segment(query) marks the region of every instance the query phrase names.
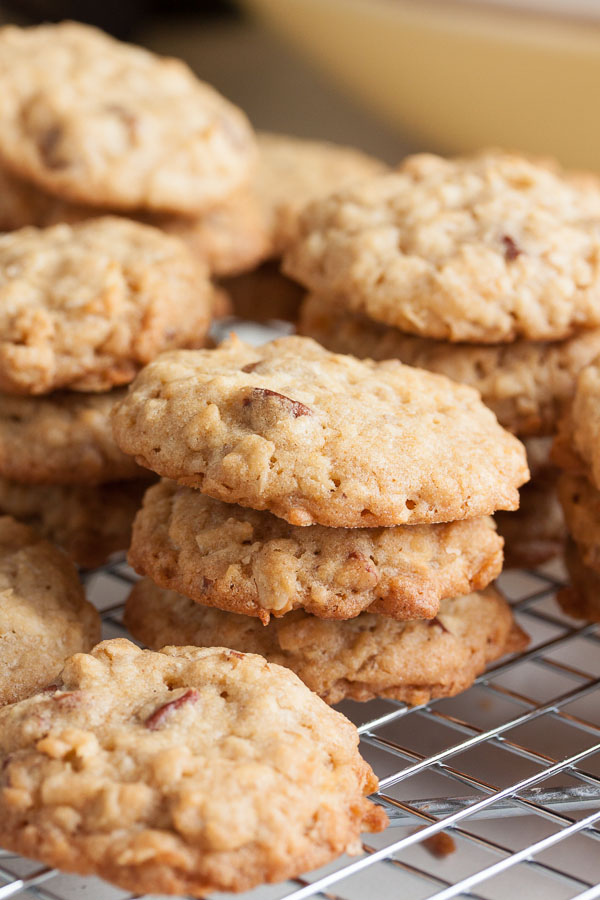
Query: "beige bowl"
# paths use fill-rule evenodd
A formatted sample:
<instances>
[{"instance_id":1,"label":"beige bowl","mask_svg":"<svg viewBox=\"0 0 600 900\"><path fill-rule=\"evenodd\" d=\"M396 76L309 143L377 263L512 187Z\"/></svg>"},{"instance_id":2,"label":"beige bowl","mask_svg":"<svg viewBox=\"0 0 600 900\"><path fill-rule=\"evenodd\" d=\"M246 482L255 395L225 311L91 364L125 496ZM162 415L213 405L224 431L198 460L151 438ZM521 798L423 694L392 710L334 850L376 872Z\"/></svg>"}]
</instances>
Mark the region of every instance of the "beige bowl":
<instances>
[{"instance_id":1,"label":"beige bowl","mask_svg":"<svg viewBox=\"0 0 600 900\"><path fill-rule=\"evenodd\" d=\"M600 20L592 5L552 1L553 13L480 2L462 3L450 0L242 0L245 4L314 58L343 85L387 119L415 137L422 146L447 152L464 152L491 145L558 156L565 165L600 169Z\"/></svg>"}]
</instances>

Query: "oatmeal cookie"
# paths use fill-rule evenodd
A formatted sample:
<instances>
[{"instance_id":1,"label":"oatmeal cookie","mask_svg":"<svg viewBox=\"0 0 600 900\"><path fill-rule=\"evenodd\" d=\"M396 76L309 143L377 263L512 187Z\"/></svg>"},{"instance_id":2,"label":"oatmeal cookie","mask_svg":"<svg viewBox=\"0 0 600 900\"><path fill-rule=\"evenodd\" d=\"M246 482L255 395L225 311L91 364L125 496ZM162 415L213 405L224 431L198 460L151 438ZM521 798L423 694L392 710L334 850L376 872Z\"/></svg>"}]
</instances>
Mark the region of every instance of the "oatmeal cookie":
<instances>
[{"instance_id":1,"label":"oatmeal cookie","mask_svg":"<svg viewBox=\"0 0 600 900\"><path fill-rule=\"evenodd\" d=\"M94 568L105 563L110 555L129 548L133 521L142 501L147 482L138 480L108 483L96 486L70 485L26 485L0 478L0 514L7 514L24 521L49 540L61 546L75 563L84 568Z\"/></svg>"},{"instance_id":2,"label":"oatmeal cookie","mask_svg":"<svg viewBox=\"0 0 600 900\"><path fill-rule=\"evenodd\" d=\"M400 619L435 617L442 598L483 588L499 575L502 567L502 542L490 517L441 524L353 529L293 526L266 511L256 511L213 499L195 490L165 480L149 489L134 525L129 561L140 574L147 574L161 586L178 590L200 603L269 620L270 615L281 616L298 607L320 617L347 619L367 609Z\"/></svg>"},{"instance_id":3,"label":"oatmeal cookie","mask_svg":"<svg viewBox=\"0 0 600 900\"><path fill-rule=\"evenodd\" d=\"M557 595L557 600L561 608L566 614L576 618L600 622L600 574L595 570L585 565L577 546L574 541L567 541L565 553L565 561L570 580L570 584L559 591Z\"/></svg>"},{"instance_id":4,"label":"oatmeal cookie","mask_svg":"<svg viewBox=\"0 0 600 900\"><path fill-rule=\"evenodd\" d=\"M477 388L483 400L494 412L504 427L520 436L549 435L556 431L558 423L574 394L578 373L600 353L600 329L592 329L557 342L537 342L522 340L497 345L453 343L418 337L375 321L359 313L343 312L326 299L313 295L302 303L298 328L300 333L313 338L331 351L379 360L396 358L405 363L432 371Z\"/></svg>"},{"instance_id":5,"label":"oatmeal cookie","mask_svg":"<svg viewBox=\"0 0 600 900\"><path fill-rule=\"evenodd\" d=\"M104 391L130 381L137 371L160 351L180 346L202 346L209 322L213 291L203 266L194 260L180 241L157 230L119 217L103 217L72 226L59 225L46 229L27 228L0 236L0 389L10 393L41 394L63 387L86 391Z\"/></svg>"},{"instance_id":6,"label":"oatmeal cookie","mask_svg":"<svg viewBox=\"0 0 600 900\"><path fill-rule=\"evenodd\" d=\"M132 892L189 894L200 897L215 891L243 891L262 883L280 881L320 866L345 852L360 852L360 831L381 831L388 822L384 811L365 798L377 787L377 778L359 754L356 727L305 687L293 672L257 656L221 648L166 647L158 654L121 639L100 643L90 654L76 654L64 666L61 686L0 711L0 843L4 847L69 872L98 875Z\"/></svg>"},{"instance_id":7,"label":"oatmeal cookie","mask_svg":"<svg viewBox=\"0 0 600 900\"><path fill-rule=\"evenodd\" d=\"M29 397L0 394L0 477L27 484L77 484L88 485L133 478L147 478L149 471L136 465L133 459L120 451L113 439L109 414L115 402L123 398L125 391L117 389L103 394L59 392L43 397Z\"/></svg>"},{"instance_id":8,"label":"oatmeal cookie","mask_svg":"<svg viewBox=\"0 0 600 900\"><path fill-rule=\"evenodd\" d=\"M7 516L1 516L0 524L0 705L14 703L45 687L58 676L67 658L76 652L89 650L100 637L100 618L94 607L87 602L75 568L62 552L40 537L35 531Z\"/></svg>"},{"instance_id":9,"label":"oatmeal cookie","mask_svg":"<svg viewBox=\"0 0 600 900\"><path fill-rule=\"evenodd\" d=\"M255 137L243 113L198 79L182 61L159 57L144 49L119 42L98 30L72 21L23 29L11 25L0 29L0 121L0 161L7 170L32 182L47 191L81 203L125 209L143 208L195 214L223 199L247 181L256 157Z\"/></svg>"},{"instance_id":10,"label":"oatmeal cookie","mask_svg":"<svg viewBox=\"0 0 600 900\"><path fill-rule=\"evenodd\" d=\"M311 339L287 336L254 349L233 336L214 350L166 353L145 368L113 413L113 432L121 449L152 470L222 500L258 509L267 509L295 525L319 524L338 527L374 526L452 521L490 514L498 508L512 509L518 506L517 488L529 478L524 449L516 438L504 431L473 389L394 361L377 363L329 353Z\"/></svg>"},{"instance_id":11,"label":"oatmeal cookie","mask_svg":"<svg viewBox=\"0 0 600 900\"><path fill-rule=\"evenodd\" d=\"M203 645L222 644L236 651L259 653L270 661L290 668L314 691L331 705L346 699L364 701L377 697L387 697L413 704L424 703L436 697L451 696L468 688L489 662L507 653L522 649L527 645L527 638L514 621L509 607L498 592L490 588L480 593L443 600L436 619L397 621L387 617L365 612L348 621L327 621L299 611L271 621L266 627L250 617L208 608L174 592L161 589L148 578L136 584L126 603L125 622L134 637L154 648L168 643Z\"/></svg>"},{"instance_id":12,"label":"oatmeal cookie","mask_svg":"<svg viewBox=\"0 0 600 900\"><path fill-rule=\"evenodd\" d=\"M409 157L396 173L373 177L311 204L301 218L299 238L285 254L284 271L314 292L331 298L341 310L356 311L412 334L445 340L490 343L508 342L520 338L537 341L560 340L583 328L600 327L600 189L597 184L582 184L545 164L538 164L516 154L486 152L475 156L448 160L426 154Z\"/></svg>"},{"instance_id":13,"label":"oatmeal cookie","mask_svg":"<svg viewBox=\"0 0 600 900\"><path fill-rule=\"evenodd\" d=\"M567 529L577 546L578 552L582 562L585 566L600 573L600 492L585 475L570 471L561 473L558 480L558 494L564 513Z\"/></svg>"}]
</instances>

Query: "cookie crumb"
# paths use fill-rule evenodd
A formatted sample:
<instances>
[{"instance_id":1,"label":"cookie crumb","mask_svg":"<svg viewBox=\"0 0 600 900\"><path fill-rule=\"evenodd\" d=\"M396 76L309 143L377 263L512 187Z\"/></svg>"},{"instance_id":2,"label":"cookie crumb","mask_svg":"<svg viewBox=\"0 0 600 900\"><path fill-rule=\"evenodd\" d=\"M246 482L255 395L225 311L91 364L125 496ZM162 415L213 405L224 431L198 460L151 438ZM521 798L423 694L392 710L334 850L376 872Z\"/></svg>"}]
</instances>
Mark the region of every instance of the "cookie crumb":
<instances>
[{"instance_id":1,"label":"cookie crumb","mask_svg":"<svg viewBox=\"0 0 600 900\"><path fill-rule=\"evenodd\" d=\"M456 845L455 841L451 835L445 832L440 832L427 838L422 841L422 846L432 855L441 860L456 851ZM417 828L414 833L422 830L422 828Z\"/></svg>"}]
</instances>

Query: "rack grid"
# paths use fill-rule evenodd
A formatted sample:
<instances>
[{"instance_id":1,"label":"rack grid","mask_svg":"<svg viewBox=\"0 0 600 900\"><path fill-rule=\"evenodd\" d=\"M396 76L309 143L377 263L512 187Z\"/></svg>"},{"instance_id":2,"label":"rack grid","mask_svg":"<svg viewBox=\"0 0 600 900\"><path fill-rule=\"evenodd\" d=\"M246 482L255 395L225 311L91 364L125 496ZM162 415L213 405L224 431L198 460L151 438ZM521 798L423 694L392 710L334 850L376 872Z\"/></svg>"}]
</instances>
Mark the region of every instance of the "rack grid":
<instances>
[{"instance_id":1,"label":"rack grid","mask_svg":"<svg viewBox=\"0 0 600 900\"><path fill-rule=\"evenodd\" d=\"M346 857L306 877L258 889L246 895L254 900L302 900L311 896L333 900L398 900L469 898L499 900L505 897L591 900L600 895L600 626L576 621L563 614L554 597L564 583L559 564L534 571L506 572L499 583L532 641L526 652L498 661L465 694L411 708L395 701L345 702L338 707L359 726L362 751L381 781L375 799L389 813L390 827L381 835L369 836L359 857ZM65 875L0 850L0 900L18 896L46 900L118 900L132 896L98 880ZM106 638L126 635L121 619L124 600L136 577L120 558L85 576L89 596L101 611Z\"/></svg>"}]
</instances>

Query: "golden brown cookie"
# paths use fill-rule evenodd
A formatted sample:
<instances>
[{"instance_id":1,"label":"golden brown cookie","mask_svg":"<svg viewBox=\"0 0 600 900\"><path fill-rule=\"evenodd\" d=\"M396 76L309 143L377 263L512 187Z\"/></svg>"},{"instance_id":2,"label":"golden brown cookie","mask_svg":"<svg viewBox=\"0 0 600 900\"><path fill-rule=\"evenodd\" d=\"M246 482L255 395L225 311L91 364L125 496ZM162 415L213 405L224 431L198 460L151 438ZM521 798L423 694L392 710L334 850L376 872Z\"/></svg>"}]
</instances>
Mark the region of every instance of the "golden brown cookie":
<instances>
[{"instance_id":1,"label":"golden brown cookie","mask_svg":"<svg viewBox=\"0 0 600 900\"><path fill-rule=\"evenodd\" d=\"M94 607L87 602L75 568L62 552L40 537L35 531L7 516L1 516L0 524L0 705L16 702L45 687L58 676L67 658L76 652L89 650L100 637L100 618Z\"/></svg>"},{"instance_id":2,"label":"golden brown cookie","mask_svg":"<svg viewBox=\"0 0 600 900\"><path fill-rule=\"evenodd\" d=\"M75 563L85 568L94 568L105 563L110 555L129 548L133 521L142 501L147 482L139 480L108 483L96 486L68 485L26 485L0 478L0 514L7 514L24 521L45 537L63 548Z\"/></svg>"},{"instance_id":3,"label":"golden brown cookie","mask_svg":"<svg viewBox=\"0 0 600 900\"><path fill-rule=\"evenodd\" d=\"M600 358L597 358L579 374L575 396L560 430L554 450L555 460L564 468L584 471L596 487L600 490Z\"/></svg>"},{"instance_id":4,"label":"golden brown cookie","mask_svg":"<svg viewBox=\"0 0 600 900\"><path fill-rule=\"evenodd\" d=\"M90 654L76 654L66 663L59 688L0 711L0 841L3 847L71 873L96 874L135 893L177 893L202 897L214 891L243 891L265 882L281 881L327 863L343 853L360 853L360 831L382 831L388 821L384 811L365 798L377 787L377 779L358 751L358 734L355 726L310 691L289 669L267 663L262 657L221 648L166 647L159 653L143 651L126 640L101 642Z\"/></svg>"},{"instance_id":5,"label":"golden brown cookie","mask_svg":"<svg viewBox=\"0 0 600 900\"><path fill-rule=\"evenodd\" d=\"M270 661L290 668L314 691L332 705L346 698L363 701L382 696L418 705L436 697L451 696L468 688L489 662L506 653L524 649L528 639L514 621L509 607L499 593L492 588L466 596L444 599L434 620L396 621L387 617L365 612L348 621L326 621L300 611L293 612L264 626L256 619L205 607L177 593L159 588L149 578L137 583L127 601L124 620L134 637L155 649L166 642L203 645L222 644L236 651L259 653Z\"/></svg>"},{"instance_id":6,"label":"golden brown cookie","mask_svg":"<svg viewBox=\"0 0 600 900\"><path fill-rule=\"evenodd\" d=\"M597 184L583 184L556 169L514 154L490 150L475 156L448 160L425 154L409 157L396 173L374 177L349 187L311 205L302 215L299 237L286 253L283 271L315 293L332 298L340 310L356 311L412 334L445 340L485 343L509 342L519 338L538 341L563 340L582 328L600 328L600 189Z\"/></svg>"},{"instance_id":7,"label":"golden brown cookie","mask_svg":"<svg viewBox=\"0 0 600 900\"><path fill-rule=\"evenodd\" d=\"M356 180L383 172L385 164L354 149L323 142L309 141L288 136L262 133L258 135L259 153L258 165L249 184L235 191L207 209L180 215L136 209L128 210L128 215L147 224L160 228L184 240L196 256L203 260L214 275L224 277L252 271L262 261L280 256L284 248L296 235L300 213L308 202ZM102 214L102 207L76 203L52 194L0 167L0 230L12 230L29 225L44 227L63 222L73 224ZM252 295L266 289L272 296L275 278L261 278ZM272 307L276 314L266 313L263 318L288 318L287 305ZM282 276L279 281L295 284ZM292 292L303 293L299 287ZM117 215L118 207L110 210Z\"/></svg>"},{"instance_id":8,"label":"golden brown cookie","mask_svg":"<svg viewBox=\"0 0 600 900\"><path fill-rule=\"evenodd\" d=\"M441 599L486 587L502 569L502 544L491 518L478 518L443 524L353 529L293 526L266 511L257 511L213 499L195 490L165 480L149 489L135 522L128 560L140 574L146 574L163 587L175 589L203 604L260 618L265 623L298 607L322 618L347 619L367 609L400 619L435 617Z\"/></svg>"},{"instance_id":9,"label":"golden brown cookie","mask_svg":"<svg viewBox=\"0 0 600 900\"><path fill-rule=\"evenodd\" d=\"M121 43L93 28L72 21L23 29L8 25L0 30L0 78L3 88L0 98L0 158L5 168L56 195L86 204L126 209L147 208L195 214L224 198L247 181L256 155L254 136L244 114L207 85L199 81L182 61L158 57L143 48Z\"/></svg>"},{"instance_id":10,"label":"golden brown cookie","mask_svg":"<svg viewBox=\"0 0 600 900\"><path fill-rule=\"evenodd\" d=\"M119 389L102 394L59 392L43 397L29 397L0 394L0 477L27 484L76 484L89 485L112 481L148 477L147 469L137 466L133 459L120 451L113 439L110 421L110 411L115 402L123 397L125 392Z\"/></svg>"},{"instance_id":11,"label":"golden brown cookie","mask_svg":"<svg viewBox=\"0 0 600 900\"><path fill-rule=\"evenodd\" d=\"M586 566L600 573L600 492L585 475L574 472L562 472L558 481L558 494L563 510L568 531L576 544L582 562Z\"/></svg>"},{"instance_id":12,"label":"golden brown cookie","mask_svg":"<svg viewBox=\"0 0 600 900\"><path fill-rule=\"evenodd\" d=\"M102 391L131 380L141 367L162 350L180 346L202 346L209 323L213 291L204 268L194 260L181 242L157 230L122 218L106 217L71 226L61 225L46 229L27 228L0 236L0 389L10 393L41 394L63 387L79 390Z\"/></svg>"},{"instance_id":13,"label":"golden brown cookie","mask_svg":"<svg viewBox=\"0 0 600 900\"><path fill-rule=\"evenodd\" d=\"M600 574L595 570L585 565L577 546L574 541L567 541L565 553L565 561L570 580L570 584L558 592L557 599L563 611L574 618L585 619L600 622Z\"/></svg>"},{"instance_id":14,"label":"golden brown cookie","mask_svg":"<svg viewBox=\"0 0 600 900\"><path fill-rule=\"evenodd\" d=\"M319 524L340 527L432 523L486 515L499 508L512 509L518 505L517 489L528 477L524 448L516 438L504 431L473 389L394 361L377 363L329 353L309 338L285 337L254 349L234 336L214 350L164 354L139 374L125 399L113 409L113 429L118 446L148 468L219 499L257 509L267 509L295 525Z\"/></svg>"},{"instance_id":15,"label":"golden brown cookie","mask_svg":"<svg viewBox=\"0 0 600 900\"><path fill-rule=\"evenodd\" d=\"M578 373L600 353L600 329L585 331L562 341L538 342L523 340L497 345L454 343L417 337L369 318L362 314L342 311L327 299L312 294L302 303L298 327L299 332L315 339L329 350L377 360L396 358L407 364L421 367L475 387L504 427L519 435L549 435L555 432L560 418L573 397Z\"/></svg>"}]
</instances>

